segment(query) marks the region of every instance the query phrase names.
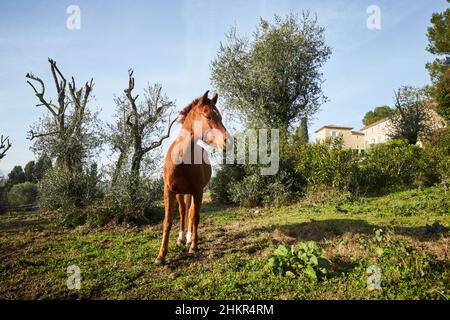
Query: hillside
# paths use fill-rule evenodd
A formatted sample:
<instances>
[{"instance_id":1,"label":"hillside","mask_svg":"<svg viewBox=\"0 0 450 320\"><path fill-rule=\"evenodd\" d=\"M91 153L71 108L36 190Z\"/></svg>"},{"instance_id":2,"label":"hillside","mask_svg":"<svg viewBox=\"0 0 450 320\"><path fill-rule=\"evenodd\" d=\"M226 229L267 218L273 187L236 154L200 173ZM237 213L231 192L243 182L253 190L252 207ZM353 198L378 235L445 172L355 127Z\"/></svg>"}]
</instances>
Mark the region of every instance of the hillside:
<instances>
[{"instance_id":1,"label":"hillside","mask_svg":"<svg viewBox=\"0 0 450 320\"><path fill-rule=\"evenodd\" d=\"M97 299L336 299L450 299L449 229L450 225L450 196L438 188L412 190L374 198L362 198L356 201L341 200L316 205L306 202L278 208L243 209L231 207L219 207L205 202L201 213L200 230L200 254L191 256L175 245L177 234L177 221L172 233L167 265L160 267L152 265L161 240L160 219L155 224L136 228L119 227L62 229L54 225L52 216L43 214L21 213L0 215L0 299L92 298ZM331 262L331 271L328 276L315 282L302 277L292 278L273 274L266 265L268 258L280 243L293 244L312 240L325 250L324 256ZM66 268L71 265L78 265L81 271L81 290L69 290L66 286L67 273ZM367 290L367 268L374 265L380 268L382 290Z\"/></svg>"}]
</instances>

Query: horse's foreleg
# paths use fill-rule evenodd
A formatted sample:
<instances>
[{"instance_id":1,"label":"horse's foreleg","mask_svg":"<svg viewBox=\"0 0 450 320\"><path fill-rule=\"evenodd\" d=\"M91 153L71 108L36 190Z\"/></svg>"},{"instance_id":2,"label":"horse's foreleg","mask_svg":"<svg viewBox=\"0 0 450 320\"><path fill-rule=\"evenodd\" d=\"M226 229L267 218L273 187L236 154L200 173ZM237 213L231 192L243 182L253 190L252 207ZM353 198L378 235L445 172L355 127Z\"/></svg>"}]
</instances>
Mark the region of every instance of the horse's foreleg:
<instances>
[{"instance_id":1,"label":"horse's foreleg","mask_svg":"<svg viewBox=\"0 0 450 320\"><path fill-rule=\"evenodd\" d=\"M198 243L198 227L200 215L199 216L202 200L203 194L201 191L201 193L193 195L193 200L192 207L190 211L190 221L192 236L192 241L189 249L189 253L195 253L197 249Z\"/></svg>"},{"instance_id":2,"label":"horse's foreleg","mask_svg":"<svg viewBox=\"0 0 450 320\"><path fill-rule=\"evenodd\" d=\"M179 205L180 222L179 233L177 241L177 245L182 245L184 240L185 225L186 213L186 206L184 198L184 195L180 194L175 195Z\"/></svg>"},{"instance_id":3,"label":"horse's foreleg","mask_svg":"<svg viewBox=\"0 0 450 320\"><path fill-rule=\"evenodd\" d=\"M186 242L186 248L189 248L192 241L192 219L193 213L192 215L193 206L191 205L192 201L192 195L186 195L186 216L187 220L186 225L187 225Z\"/></svg>"},{"instance_id":4,"label":"horse's foreleg","mask_svg":"<svg viewBox=\"0 0 450 320\"><path fill-rule=\"evenodd\" d=\"M165 187L164 192L165 216L163 223L163 234L162 241L160 249L159 254L155 261L155 264L163 264L165 261L165 257L167 253L168 249L168 244L170 231L172 226L174 214L174 206L176 195Z\"/></svg>"}]
</instances>

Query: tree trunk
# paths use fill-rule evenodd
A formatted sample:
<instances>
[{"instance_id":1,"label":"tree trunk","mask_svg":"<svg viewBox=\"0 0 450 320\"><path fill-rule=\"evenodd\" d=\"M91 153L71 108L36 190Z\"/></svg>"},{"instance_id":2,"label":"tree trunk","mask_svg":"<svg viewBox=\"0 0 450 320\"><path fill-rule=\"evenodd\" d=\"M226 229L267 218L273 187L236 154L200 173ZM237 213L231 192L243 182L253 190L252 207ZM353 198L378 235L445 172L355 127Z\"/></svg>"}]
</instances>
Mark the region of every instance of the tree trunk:
<instances>
[{"instance_id":1,"label":"tree trunk","mask_svg":"<svg viewBox=\"0 0 450 320\"><path fill-rule=\"evenodd\" d=\"M126 161L127 151L128 151L126 147L125 149L121 150L120 151L119 157L116 163L116 166L114 170L113 175L111 182L112 186L115 186L119 177L119 175L122 170L125 159Z\"/></svg>"},{"instance_id":2,"label":"tree trunk","mask_svg":"<svg viewBox=\"0 0 450 320\"><path fill-rule=\"evenodd\" d=\"M129 187L129 192L130 196L133 201L137 199L137 194L139 189L140 177L140 169L141 163L144 153L140 150L135 150L132 159L130 176Z\"/></svg>"}]
</instances>

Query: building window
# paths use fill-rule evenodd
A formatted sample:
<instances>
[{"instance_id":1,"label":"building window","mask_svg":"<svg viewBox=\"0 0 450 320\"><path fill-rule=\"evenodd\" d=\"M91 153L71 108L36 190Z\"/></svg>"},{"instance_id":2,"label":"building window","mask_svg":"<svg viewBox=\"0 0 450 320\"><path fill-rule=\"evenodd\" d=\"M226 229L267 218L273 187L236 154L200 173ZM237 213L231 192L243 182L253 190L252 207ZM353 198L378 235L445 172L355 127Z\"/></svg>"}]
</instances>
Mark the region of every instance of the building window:
<instances>
[{"instance_id":1,"label":"building window","mask_svg":"<svg viewBox=\"0 0 450 320\"><path fill-rule=\"evenodd\" d=\"M331 134L332 137L336 137L337 136L337 132L336 131L332 131Z\"/></svg>"}]
</instances>

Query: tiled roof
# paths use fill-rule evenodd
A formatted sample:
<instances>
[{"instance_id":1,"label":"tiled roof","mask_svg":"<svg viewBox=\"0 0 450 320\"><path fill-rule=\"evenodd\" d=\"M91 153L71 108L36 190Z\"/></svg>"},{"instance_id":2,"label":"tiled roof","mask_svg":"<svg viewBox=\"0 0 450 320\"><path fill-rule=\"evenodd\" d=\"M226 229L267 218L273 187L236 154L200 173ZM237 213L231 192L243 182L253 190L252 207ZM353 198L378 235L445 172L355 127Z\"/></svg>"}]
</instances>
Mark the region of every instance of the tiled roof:
<instances>
[{"instance_id":1,"label":"tiled roof","mask_svg":"<svg viewBox=\"0 0 450 320\"><path fill-rule=\"evenodd\" d=\"M360 129L360 131L365 130L371 127L375 126L384 122L388 121L390 119L387 117L385 118L384 118L371 124Z\"/></svg>"},{"instance_id":2,"label":"tiled roof","mask_svg":"<svg viewBox=\"0 0 450 320\"><path fill-rule=\"evenodd\" d=\"M326 125L316 130L315 133L316 133L322 130L323 129L327 128L332 129L339 129L350 130L354 128L352 127L351 127L339 125L329 124L331 125Z\"/></svg>"}]
</instances>

